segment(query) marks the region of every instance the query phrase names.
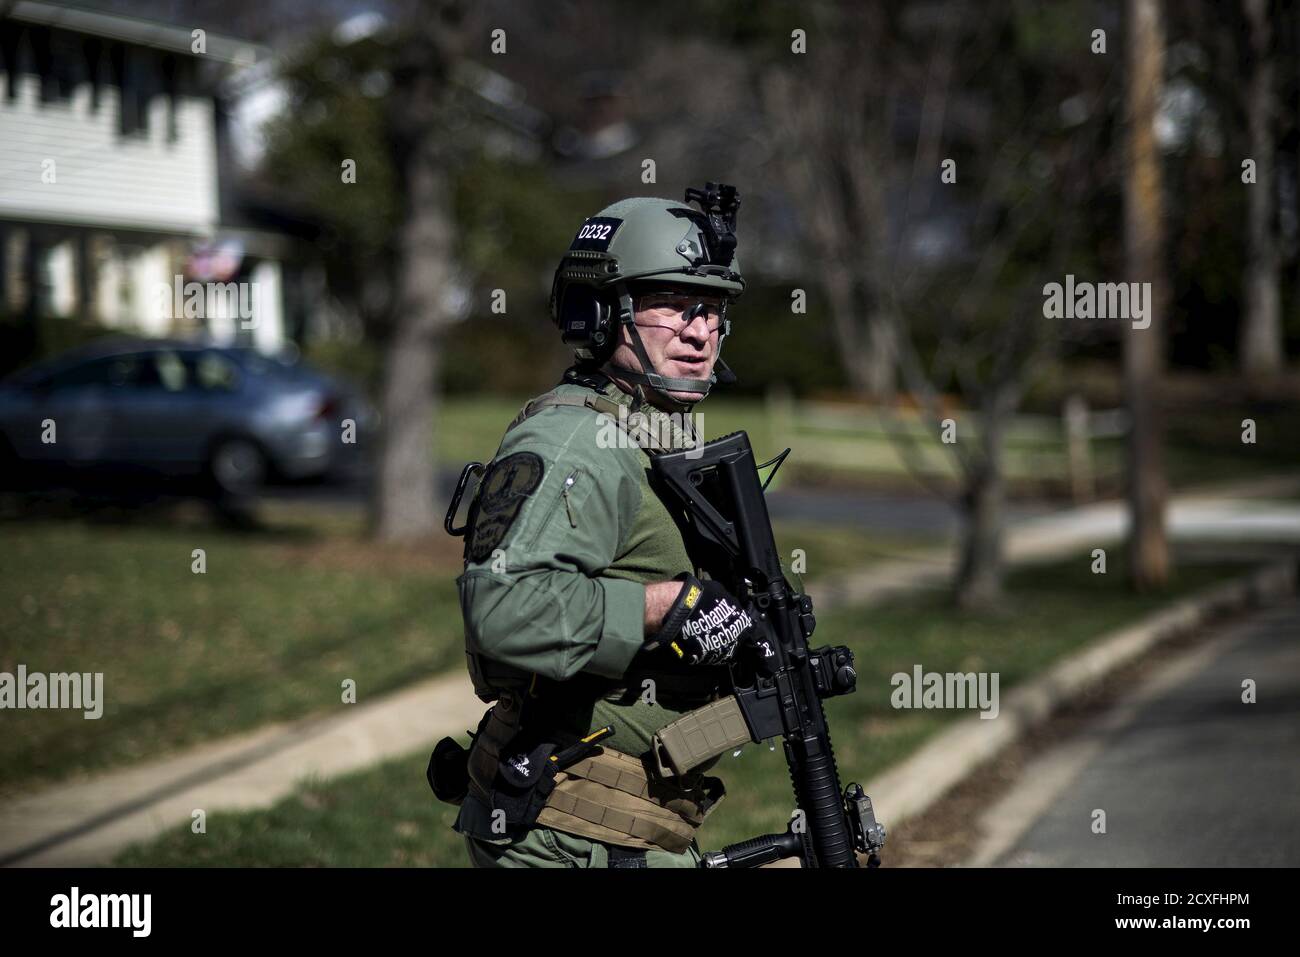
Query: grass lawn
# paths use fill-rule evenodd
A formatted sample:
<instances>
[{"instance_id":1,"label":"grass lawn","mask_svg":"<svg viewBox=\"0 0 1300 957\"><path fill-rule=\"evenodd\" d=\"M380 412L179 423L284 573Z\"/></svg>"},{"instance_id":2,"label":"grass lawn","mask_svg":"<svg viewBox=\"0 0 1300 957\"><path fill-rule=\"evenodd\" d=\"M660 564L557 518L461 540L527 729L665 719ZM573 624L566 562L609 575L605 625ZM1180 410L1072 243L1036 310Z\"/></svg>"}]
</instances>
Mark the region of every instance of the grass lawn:
<instances>
[{"instance_id":1,"label":"grass lawn","mask_svg":"<svg viewBox=\"0 0 1300 957\"><path fill-rule=\"evenodd\" d=\"M450 668L463 668L463 636L454 582L461 569L460 541L440 533L413 547L385 548L363 541L360 512L273 503L262 506L264 530L240 532L219 528L189 505L165 514L120 516L118 521L75 519L13 520L0 523L0 671L104 673L105 706L97 721L70 710L4 711L0 750L0 795L71 776L155 757L205 740L341 707L341 681L353 678L360 702ZM802 524L777 526L783 549L803 548L813 571L865 565L916 543L884 539L851 529ZM206 551L206 575L191 572L191 552Z\"/></svg>"},{"instance_id":2,"label":"grass lawn","mask_svg":"<svg viewBox=\"0 0 1300 957\"><path fill-rule=\"evenodd\" d=\"M79 710L5 711L0 753L4 789L153 757L199 741L341 705L341 681L355 679L359 701L462 663L453 579L460 557L450 549L379 549L359 541L345 518L272 516L266 531L246 533L220 529L208 522L96 524L79 521L12 521L4 524L5 547L0 552L0 670L104 672L104 716L86 721ZM193 549L206 551L206 574L191 572Z\"/></svg>"},{"instance_id":3,"label":"grass lawn","mask_svg":"<svg viewBox=\"0 0 1300 957\"><path fill-rule=\"evenodd\" d=\"M495 452L508 424L531 397L502 398L501 397L456 397L445 399L440 407L436 435L436 449L441 461L453 466L474 460L487 462ZM698 407L701 428L710 439L743 429L748 432L759 461L767 460L781 450L773 447L761 401L713 397Z\"/></svg>"},{"instance_id":4,"label":"grass lawn","mask_svg":"<svg viewBox=\"0 0 1300 957\"><path fill-rule=\"evenodd\" d=\"M846 609L819 617L817 641L848 644L855 650L860 677L858 693L827 702L842 781L863 781L905 756L957 714L944 711L896 711L889 706L890 676L920 663L927 671L998 671L1003 693L1089 640L1166 604L1170 599L1244 571L1245 565L1223 563L1180 567L1176 581L1165 593L1136 597L1124 587L1123 570L1115 560L1108 575L1092 575L1086 555L1069 562L1026 569L1011 577L1006 601L998 611L976 616L959 614L930 595L901 598L868 610ZM432 798L424 779L427 750L346 777L308 785L265 812L209 814L206 834L194 835L183 825L147 845L127 849L115 862L122 865L201 866L465 866L460 838L448 829L455 812ZM730 794L701 831L701 844L708 849L783 827L794 805L781 750L750 744L738 757L724 756L717 769L727 782ZM877 808L888 824L889 808Z\"/></svg>"},{"instance_id":5,"label":"grass lawn","mask_svg":"<svg viewBox=\"0 0 1300 957\"><path fill-rule=\"evenodd\" d=\"M1300 432L1300 404L1249 408L1226 403L1222 407L1199 408L1193 411L1171 410L1167 417L1168 426L1167 455L1170 482L1175 488L1210 483L1253 479L1276 473L1293 472L1298 468L1295 438ZM1256 425L1255 443L1243 443L1241 422L1247 418L1253 419Z\"/></svg>"},{"instance_id":6,"label":"grass lawn","mask_svg":"<svg viewBox=\"0 0 1300 957\"><path fill-rule=\"evenodd\" d=\"M1170 482L1175 488L1252 478L1296 468L1293 443L1288 440L1300 430L1300 408L1284 405L1254 409L1232 402L1221 406L1171 409L1168 418L1166 450ZM713 397L698 407L706 437L713 438L744 428L760 461L770 458L789 444L794 450L775 486L798 475L870 487L926 489L912 474L898 446L869 409L862 410L861 433L856 440L808 429L796 434L777 436L763 402L757 399ZM529 398L522 395L516 399L480 398L451 398L443 404L437 430L438 453L445 464L458 465L471 460L487 461L496 451L505 426ZM1016 439L1007 446L1008 477L1027 489L1063 491L1061 481L1045 482L1056 470L1064 451L1058 438ZM918 437L915 450L927 473L937 479L950 479L955 474L952 459L926 424L916 423L908 428ZM1111 477L1101 482L1103 494L1119 494L1124 442L1117 438L1096 442L1095 467ZM1256 444L1242 444L1241 420L1251 416L1257 423ZM965 437L959 425L958 439Z\"/></svg>"}]
</instances>

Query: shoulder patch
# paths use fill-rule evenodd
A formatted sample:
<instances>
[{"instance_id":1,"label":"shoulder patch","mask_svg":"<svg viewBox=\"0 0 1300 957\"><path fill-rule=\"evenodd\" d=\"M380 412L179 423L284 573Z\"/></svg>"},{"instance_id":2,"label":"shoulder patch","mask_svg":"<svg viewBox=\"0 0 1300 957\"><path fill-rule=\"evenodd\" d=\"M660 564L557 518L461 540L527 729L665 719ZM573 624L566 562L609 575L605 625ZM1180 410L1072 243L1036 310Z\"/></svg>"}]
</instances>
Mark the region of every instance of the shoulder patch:
<instances>
[{"instance_id":1,"label":"shoulder patch","mask_svg":"<svg viewBox=\"0 0 1300 957\"><path fill-rule=\"evenodd\" d=\"M476 520L467 542L467 559L479 563L489 556L502 542L527 498L539 486L543 473L543 463L540 456L533 452L523 451L511 454L493 463L483 478L477 506Z\"/></svg>"}]
</instances>

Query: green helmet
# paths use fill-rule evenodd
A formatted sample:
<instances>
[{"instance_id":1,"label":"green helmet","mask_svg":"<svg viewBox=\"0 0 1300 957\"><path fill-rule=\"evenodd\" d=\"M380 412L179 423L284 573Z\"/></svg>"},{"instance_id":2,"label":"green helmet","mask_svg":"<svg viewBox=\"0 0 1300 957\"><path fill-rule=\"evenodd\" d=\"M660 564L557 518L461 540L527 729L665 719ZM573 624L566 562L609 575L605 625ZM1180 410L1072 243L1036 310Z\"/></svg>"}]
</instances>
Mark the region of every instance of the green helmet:
<instances>
[{"instance_id":1,"label":"green helmet","mask_svg":"<svg viewBox=\"0 0 1300 957\"><path fill-rule=\"evenodd\" d=\"M720 378L735 380L720 358L709 380L662 377L654 370L635 327L632 288L643 283L696 289L723 296L724 306L719 348L731 328L724 305L739 298L746 286L736 256L735 216L740 200L735 187L709 182L703 190L691 188L686 190L686 202L698 202L700 209L669 200L645 197L631 198L614 203L583 223L556 271L550 299L551 318L561 328L563 340L574 345L579 362L596 366L608 359L618 344L617 325L624 325L644 371L640 373L619 369L621 376L667 396L668 390L707 393Z\"/></svg>"}]
</instances>

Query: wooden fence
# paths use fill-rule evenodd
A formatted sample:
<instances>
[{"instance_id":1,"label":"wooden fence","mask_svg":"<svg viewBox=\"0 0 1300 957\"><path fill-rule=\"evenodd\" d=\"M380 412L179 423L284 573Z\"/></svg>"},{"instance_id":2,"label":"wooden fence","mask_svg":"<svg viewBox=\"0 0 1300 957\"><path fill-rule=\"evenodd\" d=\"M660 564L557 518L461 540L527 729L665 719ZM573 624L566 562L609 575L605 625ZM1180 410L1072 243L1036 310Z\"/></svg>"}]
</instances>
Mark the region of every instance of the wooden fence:
<instances>
[{"instance_id":1,"label":"wooden fence","mask_svg":"<svg viewBox=\"0 0 1300 957\"><path fill-rule=\"evenodd\" d=\"M961 476L951 443L978 443L980 435L980 415L974 411L954 407L944 413L944 425L937 428L930 418L914 410L798 400L772 393L765 403L770 435L777 449L788 446L795 450L790 461L796 470L879 479L913 476L922 481L953 482ZM1004 449L1005 476L1010 486L1067 495L1080 503L1117 489L1123 470L1123 437L1128 427L1125 409L1092 410L1076 395L1065 402L1060 415L1018 414L1007 425Z\"/></svg>"}]
</instances>

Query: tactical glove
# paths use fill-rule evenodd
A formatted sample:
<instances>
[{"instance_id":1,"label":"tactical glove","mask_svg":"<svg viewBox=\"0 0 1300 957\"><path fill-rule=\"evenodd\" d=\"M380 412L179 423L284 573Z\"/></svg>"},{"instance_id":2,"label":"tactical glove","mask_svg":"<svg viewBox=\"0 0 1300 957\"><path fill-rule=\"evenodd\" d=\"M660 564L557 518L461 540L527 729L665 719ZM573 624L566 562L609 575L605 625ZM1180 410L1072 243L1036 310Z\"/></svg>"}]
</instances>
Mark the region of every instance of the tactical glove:
<instances>
[{"instance_id":1,"label":"tactical glove","mask_svg":"<svg viewBox=\"0 0 1300 957\"><path fill-rule=\"evenodd\" d=\"M751 615L729 591L716 581L701 581L687 572L675 578L684 582L681 591L665 615L660 629L647 645L648 649L664 647L670 657L692 665L712 665L730 661L740 643L753 635L755 628Z\"/></svg>"}]
</instances>

